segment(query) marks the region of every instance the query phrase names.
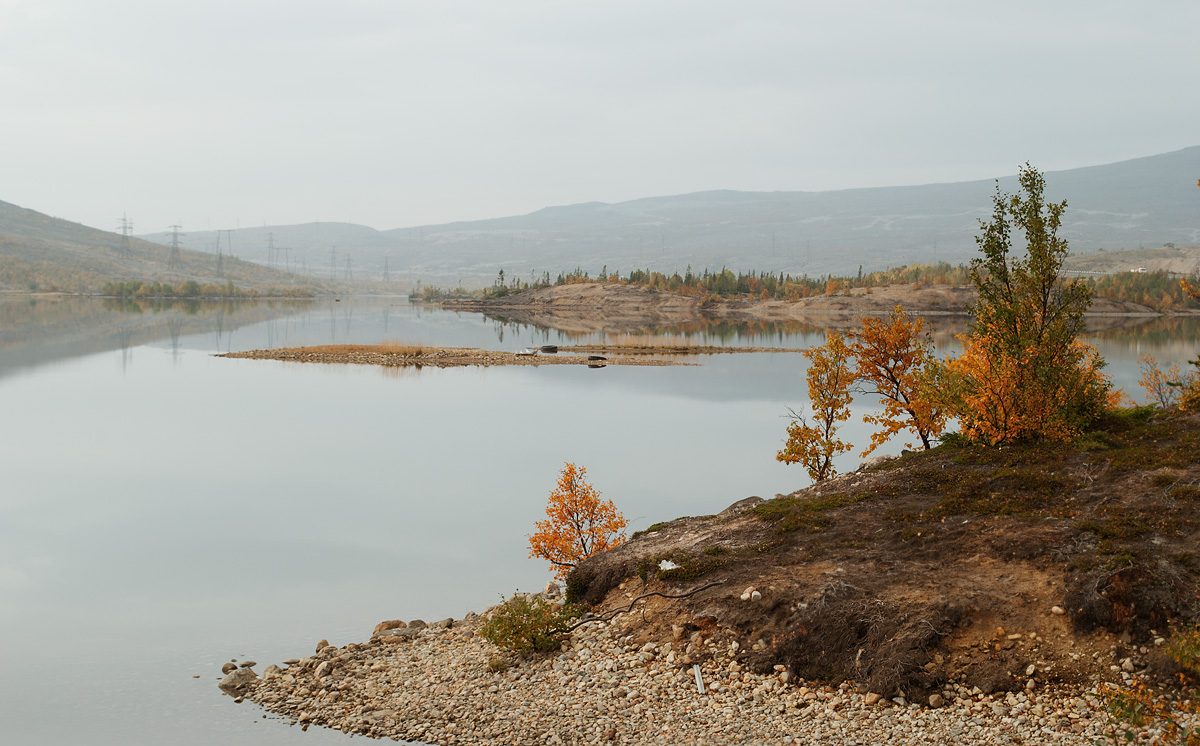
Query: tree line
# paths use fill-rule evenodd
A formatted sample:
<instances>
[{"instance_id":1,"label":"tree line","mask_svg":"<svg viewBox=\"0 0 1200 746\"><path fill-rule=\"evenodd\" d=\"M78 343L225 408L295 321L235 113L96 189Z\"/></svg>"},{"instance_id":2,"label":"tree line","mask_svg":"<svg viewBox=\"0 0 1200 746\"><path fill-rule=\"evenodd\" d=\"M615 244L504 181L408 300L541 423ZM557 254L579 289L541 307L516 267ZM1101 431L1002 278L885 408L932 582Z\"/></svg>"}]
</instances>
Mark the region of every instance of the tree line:
<instances>
[{"instance_id":1,"label":"tree line","mask_svg":"<svg viewBox=\"0 0 1200 746\"><path fill-rule=\"evenodd\" d=\"M101 295L110 297L133 298L243 298L270 297L312 297L312 291L302 288L270 288L263 291L235 286L232 281L221 284L206 283L202 284L194 280L185 281L174 285L156 281L129 280L108 282L101 288Z\"/></svg>"}]
</instances>

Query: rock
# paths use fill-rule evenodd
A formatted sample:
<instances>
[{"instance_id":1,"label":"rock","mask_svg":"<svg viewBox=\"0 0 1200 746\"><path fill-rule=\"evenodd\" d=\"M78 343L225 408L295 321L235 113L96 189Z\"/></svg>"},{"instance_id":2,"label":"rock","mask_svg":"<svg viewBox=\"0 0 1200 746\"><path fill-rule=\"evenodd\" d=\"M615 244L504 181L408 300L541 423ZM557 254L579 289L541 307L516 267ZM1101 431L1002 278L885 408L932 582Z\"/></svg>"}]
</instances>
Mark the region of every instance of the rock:
<instances>
[{"instance_id":1,"label":"rock","mask_svg":"<svg viewBox=\"0 0 1200 746\"><path fill-rule=\"evenodd\" d=\"M1127 657L1121 661L1121 670L1127 672L1133 672L1135 669L1132 659Z\"/></svg>"},{"instance_id":2,"label":"rock","mask_svg":"<svg viewBox=\"0 0 1200 746\"><path fill-rule=\"evenodd\" d=\"M239 664L239 668L251 668L257 665L257 662L250 660L252 661L244 661Z\"/></svg>"},{"instance_id":3,"label":"rock","mask_svg":"<svg viewBox=\"0 0 1200 746\"><path fill-rule=\"evenodd\" d=\"M750 595L750 601L758 601L762 599L762 595L759 591L755 590Z\"/></svg>"},{"instance_id":4,"label":"rock","mask_svg":"<svg viewBox=\"0 0 1200 746\"><path fill-rule=\"evenodd\" d=\"M939 708L943 706L945 702L943 696L937 693L929 695L929 706L932 708Z\"/></svg>"},{"instance_id":5,"label":"rock","mask_svg":"<svg viewBox=\"0 0 1200 746\"><path fill-rule=\"evenodd\" d=\"M868 706L873 706L879 702L883 698L879 694L872 692L868 692L865 696L864 702Z\"/></svg>"},{"instance_id":6,"label":"rock","mask_svg":"<svg viewBox=\"0 0 1200 746\"><path fill-rule=\"evenodd\" d=\"M742 512L764 502L763 498L756 496L751 496L735 502L722 511L719 515L729 515Z\"/></svg>"},{"instance_id":7,"label":"rock","mask_svg":"<svg viewBox=\"0 0 1200 746\"><path fill-rule=\"evenodd\" d=\"M399 642L407 642L420 634L422 628L410 627L388 629L380 633L374 638L380 641L392 643Z\"/></svg>"},{"instance_id":8,"label":"rock","mask_svg":"<svg viewBox=\"0 0 1200 746\"><path fill-rule=\"evenodd\" d=\"M885 455L882 455L867 459L861 462L857 470L860 472L868 470L894 459L896 456Z\"/></svg>"},{"instance_id":9,"label":"rock","mask_svg":"<svg viewBox=\"0 0 1200 746\"><path fill-rule=\"evenodd\" d=\"M318 665L313 675L318 679L320 679L329 675L333 669L332 663L328 661L324 661Z\"/></svg>"},{"instance_id":10,"label":"rock","mask_svg":"<svg viewBox=\"0 0 1200 746\"><path fill-rule=\"evenodd\" d=\"M407 622L397 619L395 620L391 620L383 621L376 625L372 633L372 637L383 631L388 630L407 627Z\"/></svg>"},{"instance_id":11,"label":"rock","mask_svg":"<svg viewBox=\"0 0 1200 746\"><path fill-rule=\"evenodd\" d=\"M221 670L222 674L228 674L238 669L237 663L227 662L221 666Z\"/></svg>"},{"instance_id":12,"label":"rock","mask_svg":"<svg viewBox=\"0 0 1200 746\"><path fill-rule=\"evenodd\" d=\"M263 673L263 677L266 678L276 675L282 674L282 669L278 665L272 664L265 668Z\"/></svg>"},{"instance_id":13,"label":"rock","mask_svg":"<svg viewBox=\"0 0 1200 746\"><path fill-rule=\"evenodd\" d=\"M316 647L315 652L319 653L325 648L330 646L329 640L322 639L317 643Z\"/></svg>"},{"instance_id":14,"label":"rock","mask_svg":"<svg viewBox=\"0 0 1200 746\"><path fill-rule=\"evenodd\" d=\"M547 581L547 584L544 589L543 594L548 597L556 597L559 593L559 584L556 580Z\"/></svg>"},{"instance_id":15,"label":"rock","mask_svg":"<svg viewBox=\"0 0 1200 746\"><path fill-rule=\"evenodd\" d=\"M1027 677L1031 677L1035 674L1036 670L1036 664L1031 664L1026 667L1025 673Z\"/></svg>"},{"instance_id":16,"label":"rock","mask_svg":"<svg viewBox=\"0 0 1200 746\"><path fill-rule=\"evenodd\" d=\"M449 629L453 627L454 621L452 618L447 618L435 622L429 625L429 628L434 629Z\"/></svg>"},{"instance_id":17,"label":"rock","mask_svg":"<svg viewBox=\"0 0 1200 746\"><path fill-rule=\"evenodd\" d=\"M300 659L290 658L282 661L283 665L292 666L300 663Z\"/></svg>"},{"instance_id":18,"label":"rock","mask_svg":"<svg viewBox=\"0 0 1200 746\"><path fill-rule=\"evenodd\" d=\"M408 623L408 627L412 629L423 629L427 627L427 623L422 620L418 619L414 619Z\"/></svg>"},{"instance_id":19,"label":"rock","mask_svg":"<svg viewBox=\"0 0 1200 746\"><path fill-rule=\"evenodd\" d=\"M239 691L243 690L251 684L258 678L254 671L250 668L237 668L222 679L218 686L223 690L228 691Z\"/></svg>"},{"instance_id":20,"label":"rock","mask_svg":"<svg viewBox=\"0 0 1200 746\"><path fill-rule=\"evenodd\" d=\"M1066 614L1065 609L1059 606L1054 606L1050 609L1052 614L1060 616Z\"/></svg>"}]
</instances>

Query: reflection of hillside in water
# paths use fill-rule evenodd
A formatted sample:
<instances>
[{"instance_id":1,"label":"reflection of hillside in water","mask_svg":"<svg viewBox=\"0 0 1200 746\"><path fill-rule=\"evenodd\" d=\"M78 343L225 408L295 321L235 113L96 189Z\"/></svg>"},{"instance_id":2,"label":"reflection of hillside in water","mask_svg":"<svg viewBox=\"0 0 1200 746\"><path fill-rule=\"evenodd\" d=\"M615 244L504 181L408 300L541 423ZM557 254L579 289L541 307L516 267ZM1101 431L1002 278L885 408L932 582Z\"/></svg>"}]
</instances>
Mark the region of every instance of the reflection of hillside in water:
<instances>
[{"instance_id":1,"label":"reflection of hillside in water","mask_svg":"<svg viewBox=\"0 0 1200 746\"><path fill-rule=\"evenodd\" d=\"M0 298L0 376L23 369L112 350L127 351L137 346L169 339L176 350L182 337L198 334L212 334L219 347L223 337L241 327L293 314L308 307L310 301L269 301L126 299L105 299L73 296Z\"/></svg>"},{"instance_id":2,"label":"reflection of hillside in water","mask_svg":"<svg viewBox=\"0 0 1200 746\"><path fill-rule=\"evenodd\" d=\"M502 342L506 330L512 333L530 332L549 343L553 335L581 343L601 341L615 337L645 336L682 338L697 343L754 346L795 346L798 337L805 338L821 335L830 330L846 331L859 328L861 318L851 314L814 314L794 319L734 319L697 317L662 323L651 322L638 326L622 323L606 330L582 329L572 323L558 324L552 314L535 321L485 313ZM1156 344L1190 342L1200 338L1200 317L1087 316L1085 336L1109 340L1138 339ZM970 316L957 315L933 315L925 317L925 330L939 347L954 344L958 335L964 334L969 330Z\"/></svg>"}]
</instances>

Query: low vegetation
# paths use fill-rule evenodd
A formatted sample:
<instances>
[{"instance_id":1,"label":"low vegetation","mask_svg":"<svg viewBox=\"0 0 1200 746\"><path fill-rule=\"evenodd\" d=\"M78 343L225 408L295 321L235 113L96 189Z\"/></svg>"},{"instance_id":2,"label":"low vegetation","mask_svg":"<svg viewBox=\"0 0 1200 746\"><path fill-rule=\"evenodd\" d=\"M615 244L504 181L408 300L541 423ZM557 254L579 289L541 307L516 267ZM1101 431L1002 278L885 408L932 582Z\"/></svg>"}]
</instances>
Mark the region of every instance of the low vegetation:
<instances>
[{"instance_id":1,"label":"low vegetation","mask_svg":"<svg viewBox=\"0 0 1200 746\"><path fill-rule=\"evenodd\" d=\"M108 282L101 289L100 294L107 297L168 299L175 298L191 299L196 298L236 298L285 297L304 298L313 296L312 290L299 287L256 289L235 286L231 280L223 284L201 283L194 280L183 281L174 285L156 281L131 280Z\"/></svg>"},{"instance_id":2,"label":"low vegetation","mask_svg":"<svg viewBox=\"0 0 1200 746\"><path fill-rule=\"evenodd\" d=\"M502 650L521 656L552 651L558 648L567 635L566 628L582 613L575 606L554 604L539 595L516 593L493 609L478 631L481 636Z\"/></svg>"}]
</instances>

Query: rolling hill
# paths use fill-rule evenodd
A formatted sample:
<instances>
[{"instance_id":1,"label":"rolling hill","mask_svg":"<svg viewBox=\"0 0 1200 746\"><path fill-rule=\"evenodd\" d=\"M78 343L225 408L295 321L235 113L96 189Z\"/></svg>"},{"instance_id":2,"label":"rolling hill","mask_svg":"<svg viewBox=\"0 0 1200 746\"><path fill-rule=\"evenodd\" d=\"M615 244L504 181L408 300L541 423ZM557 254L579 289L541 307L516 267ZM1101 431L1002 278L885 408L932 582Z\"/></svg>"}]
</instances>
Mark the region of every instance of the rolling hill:
<instances>
[{"instance_id":1,"label":"rolling hill","mask_svg":"<svg viewBox=\"0 0 1200 746\"><path fill-rule=\"evenodd\" d=\"M715 191L640 199L613 204L595 202L545 208L527 215L388 230L347 223L320 223L240 229L235 236L246 257L265 262L268 233L287 250L291 262L321 277L342 276L348 258L357 277L382 277L386 261L391 274L438 284L488 284L502 267L510 277L582 268L597 273L603 266L624 272L636 267L683 270L686 266L780 271L813 275L854 273L861 264L866 271L925 261L961 262L973 257L978 220L989 215L995 180L820 192L759 192ZM1198 147L1106 165L1046 173L1048 197L1069 201L1063 232L1075 253L1145 247L1200 245L1200 151ZM216 232L192 232L185 244L198 251L216 245ZM1016 190L1016 176L1004 176L998 182L1004 191ZM146 236L165 243L165 233Z\"/></svg>"},{"instance_id":2,"label":"rolling hill","mask_svg":"<svg viewBox=\"0 0 1200 746\"><path fill-rule=\"evenodd\" d=\"M173 284L191 280L204 284L223 284L232 281L236 286L266 292L303 288L319 291L328 288L310 278L300 278L244 260L223 256L219 273L215 255L181 248L176 262L172 263L170 246L98 230L0 201L0 291L38 291L97 292L106 282L132 280L158 281Z\"/></svg>"}]
</instances>

